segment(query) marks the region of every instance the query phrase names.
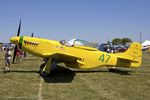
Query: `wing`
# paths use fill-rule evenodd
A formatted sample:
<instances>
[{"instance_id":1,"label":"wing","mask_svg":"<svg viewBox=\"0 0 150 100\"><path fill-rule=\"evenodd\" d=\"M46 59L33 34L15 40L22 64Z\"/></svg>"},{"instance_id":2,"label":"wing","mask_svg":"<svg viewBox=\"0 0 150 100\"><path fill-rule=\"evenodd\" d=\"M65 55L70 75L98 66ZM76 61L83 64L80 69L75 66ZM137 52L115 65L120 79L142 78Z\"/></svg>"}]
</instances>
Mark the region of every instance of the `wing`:
<instances>
[{"instance_id":1,"label":"wing","mask_svg":"<svg viewBox=\"0 0 150 100\"><path fill-rule=\"evenodd\" d=\"M83 66L84 62L83 64L84 58L74 55L67 53L46 53L44 54L43 55L43 56L50 57L54 57L57 61L67 63L75 63L82 64Z\"/></svg>"}]
</instances>

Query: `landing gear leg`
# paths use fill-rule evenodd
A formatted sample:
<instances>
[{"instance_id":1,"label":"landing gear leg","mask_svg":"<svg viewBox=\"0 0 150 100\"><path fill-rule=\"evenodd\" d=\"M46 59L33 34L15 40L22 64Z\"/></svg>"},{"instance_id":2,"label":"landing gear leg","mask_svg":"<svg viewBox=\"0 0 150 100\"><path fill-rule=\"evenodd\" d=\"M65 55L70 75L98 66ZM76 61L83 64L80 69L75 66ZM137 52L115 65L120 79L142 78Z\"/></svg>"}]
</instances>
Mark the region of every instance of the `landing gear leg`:
<instances>
[{"instance_id":1,"label":"landing gear leg","mask_svg":"<svg viewBox=\"0 0 150 100\"><path fill-rule=\"evenodd\" d=\"M48 76L48 72L47 74L44 70L43 72L45 65L45 63L43 63L42 65L41 63L39 74L40 72L40 76L44 77Z\"/></svg>"},{"instance_id":2,"label":"landing gear leg","mask_svg":"<svg viewBox=\"0 0 150 100\"><path fill-rule=\"evenodd\" d=\"M46 60L45 63L40 66L40 75L43 77L47 77L49 75L50 71L52 58L50 58L52 57L48 58L47 62Z\"/></svg>"},{"instance_id":3,"label":"landing gear leg","mask_svg":"<svg viewBox=\"0 0 150 100\"><path fill-rule=\"evenodd\" d=\"M57 66L57 61L54 59L53 59L50 57L45 63L40 66L40 75L43 77L47 77L50 73L50 72L55 70Z\"/></svg>"}]
</instances>

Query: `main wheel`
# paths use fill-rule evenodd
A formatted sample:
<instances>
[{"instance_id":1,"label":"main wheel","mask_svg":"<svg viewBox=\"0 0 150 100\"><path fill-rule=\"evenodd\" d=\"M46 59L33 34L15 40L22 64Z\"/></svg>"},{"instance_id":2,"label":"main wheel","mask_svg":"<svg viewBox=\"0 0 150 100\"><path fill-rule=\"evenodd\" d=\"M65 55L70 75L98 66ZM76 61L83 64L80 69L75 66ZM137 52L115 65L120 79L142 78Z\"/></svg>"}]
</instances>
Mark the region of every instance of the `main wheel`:
<instances>
[{"instance_id":1,"label":"main wheel","mask_svg":"<svg viewBox=\"0 0 150 100\"><path fill-rule=\"evenodd\" d=\"M56 69L57 65L57 62L54 58L51 63L51 67L50 71L54 71Z\"/></svg>"}]
</instances>

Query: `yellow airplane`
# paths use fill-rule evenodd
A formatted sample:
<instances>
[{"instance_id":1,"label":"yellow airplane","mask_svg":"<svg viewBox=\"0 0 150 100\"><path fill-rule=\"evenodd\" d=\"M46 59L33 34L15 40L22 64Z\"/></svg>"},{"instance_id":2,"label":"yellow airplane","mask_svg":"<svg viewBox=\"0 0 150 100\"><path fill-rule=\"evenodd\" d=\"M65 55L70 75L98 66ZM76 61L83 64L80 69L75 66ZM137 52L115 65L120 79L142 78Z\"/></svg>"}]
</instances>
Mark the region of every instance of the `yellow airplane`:
<instances>
[{"instance_id":1,"label":"yellow airplane","mask_svg":"<svg viewBox=\"0 0 150 100\"><path fill-rule=\"evenodd\" d=\"M44 58L47 58L47 60L44 66L41 71L41 73L50 73L50 70L54 70L56 67L57 63L63 63L68 67L80 69L91 69L103 66L112 67L127 67L127 68L131 67L135 68L140 66L141 65L142 49L141 44L135 42L131 44L131 45L126 52L122 53L120 53L112 54L100 51L98 49L87 46L88 44L89 43L83 40L78 40L80 39L73 40L67 43L63 40L64 41L59 41L51 40L40 38L33 37L19 36L15 36L17 37L13 37L9 40L13 43L17 45L22 49L27 52L36 56Z\"/></svg>"},{"instance_id":2,"label":"yellow airplane","mask_svg":"<svg viewBox=\"0 0 150 100\"><path fill-rule=\"evenodd\" d=\"M112 54L100 51L98 49L94 48L88 46L89 43L83 40L77 39L73 39L68 42L67 42L64 40L61 41L51 40L41 38L22 36L20 36L21 19L20 21L17 36L15 37L13 37L9 40L13 43L16 44L14 52L13 63L15 59L16 50L18 47L27 52L39 57L46 58L46 60L44 66L41 66L41 68L40 72L42 76L47 76L50 72L50 71L55 69L57 65L57 63L64 63L67 67L79 69L91 69L104 66L111 67L127 67L127 68L131 67L136 68L140 66L142 61L142 47L140 43L135 43L137 42L132 43L131 45L126 52L122 53L120 53Z\"/></svg>"}]
</instances>

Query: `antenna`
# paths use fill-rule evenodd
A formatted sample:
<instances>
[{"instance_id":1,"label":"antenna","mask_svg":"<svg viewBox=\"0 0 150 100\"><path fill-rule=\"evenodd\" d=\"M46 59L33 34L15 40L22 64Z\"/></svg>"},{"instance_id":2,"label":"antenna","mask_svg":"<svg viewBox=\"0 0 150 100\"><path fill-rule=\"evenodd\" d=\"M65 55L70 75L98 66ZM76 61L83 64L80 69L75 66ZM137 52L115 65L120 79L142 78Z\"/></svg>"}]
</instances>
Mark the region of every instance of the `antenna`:
<instances>
[{"instance_id":1,"label":"antenna","mask_svg":"<svg viewBox=\"0 0 150 100\"><path fill-rule=\"evenodd\" d=\"M142 32L140 32L140 43L142 43Z\"/></svg>"}]
</instances>

